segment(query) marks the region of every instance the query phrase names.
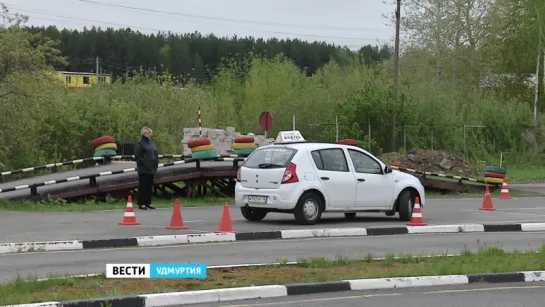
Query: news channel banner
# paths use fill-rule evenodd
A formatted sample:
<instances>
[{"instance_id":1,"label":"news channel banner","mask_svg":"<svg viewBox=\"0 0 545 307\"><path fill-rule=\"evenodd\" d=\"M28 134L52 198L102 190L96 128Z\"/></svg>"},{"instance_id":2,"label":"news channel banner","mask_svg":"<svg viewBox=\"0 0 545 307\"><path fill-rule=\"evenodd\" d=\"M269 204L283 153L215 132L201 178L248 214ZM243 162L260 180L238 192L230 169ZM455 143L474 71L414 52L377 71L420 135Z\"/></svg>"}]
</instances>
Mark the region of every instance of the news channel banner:
<instances>
[{"instance_id":1,"label":"news channel banner","mask_svg":"<svg viewBox=\"0 0 545 307\"><path fill-rule=\"evenodd\" d=\"M207 277L207 264L196 264L192 263L176 264L170 263L168 264L106 264L106 278L151 278L153 279L158 278L181 279L202 279Z\"/></svg>"}]
</instances>

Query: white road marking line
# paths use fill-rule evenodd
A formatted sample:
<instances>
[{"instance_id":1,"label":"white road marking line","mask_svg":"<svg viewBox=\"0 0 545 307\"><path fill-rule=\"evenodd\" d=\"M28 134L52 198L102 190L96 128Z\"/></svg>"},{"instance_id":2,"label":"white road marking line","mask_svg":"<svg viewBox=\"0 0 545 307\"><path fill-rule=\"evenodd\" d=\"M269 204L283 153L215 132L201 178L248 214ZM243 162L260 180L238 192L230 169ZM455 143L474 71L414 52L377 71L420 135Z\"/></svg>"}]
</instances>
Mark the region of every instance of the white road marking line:
<instances>
[{"instance_id":1,"label":"white road marking line","mask_svg":"<svg viewBox=\"0 0 545 307\"><path fill-rule=\"evenodd\" d=\"M545 214L540 214L526 213L508 212L496 210L495 213L510 215L514 215L531 216L540 216L545 217ZM476 210L475 212L477 212Z\"/></svg>"},{"instance_id":2,"label":"white road marking line","mask_svg":"<svg viewBox=\"0 0 545 307\"><path fill-rule=\"evenodd\" d=\"M323 298L312 299L294 300L278 302L264 303L263 302L259 303L252 304L230 305L223 305L230 307L241 307L262 306L266 306L283 305L304 303L315 302L324 302L328 301L356 299L378 297L402 296L403 296L403 293L387 293L383 294L372 294L353 296L339 296Z\"/></svg>"},{"instance_id":3,"label":"white road marking line","mask_svg":"<svg viewBox=\"0 0 545 307\"><path fill-rule=\"evenodd\" d=\"M539 220L532 219L528 220L514 220L496 221L486 221L473 223L476 224L497 224L516 223L541 223L545 222L545 220L543 219Z\"/></svg>"},{"instance_id":4,"label":"white road marking line","mask_svg":"<svg viewBox=\"0 0 545 307\"><path fill-rule=\"evenodd\" d=\"M418 293L421 294L435 294L456 293L474 292L487 291L509 290L520 289L532 289L545 288L545 286L512 286L510 287L494 287L488 288L466 289L461 289L445 290L441 290L424 292Z\"/></svg>"},{"instance_id":5,"label":"white road marking line","mask_svg":"<svg viewBox=\"0 0 545 307\"><path fill-rule=\"evenodd\" d=\"M115 212L122 212L126 209L121 208L119 209L112 209L98 210L78 211L56 212L41 212L37 211L33 212L25 211L4 211L7 212L20 213L24 213L37 214L35 213L44 214L72 214L76 213L80 214L89 213ZM202 209L206 209L215 208L220 210L223 209L223 205L219 204L218 205L208 206L182 207L181 206L182 211L187 210ZM153 211L163 211L168 210L172 211L173 207L168 208L160 207L162 208L157 208ZM231 209L235 206L230 206ZM134 211L138 212L137 210ZM143 210L138 210L141 211Z\"/></svg>"},{"instance_id":6,"label":"white road marking line","mask_svg":"<svg viewBox=\"0 0 545 307\"><path fill-rule=\"evenodd\" d=\"M190 229L178 230L181 231L197 232L202 233L210 233L213 231L207 230L202 230L194 229L188 228ZM159 229L163 229L166 231L170 231L167 229L165 229L166 224L165 226L143 226L145 227L140 226L139 228L146 228ZM170 234L161 234L157 235L150 235L153 236L157 236L172 235ZM184 234L183 232L179 232L176 234L180 234L180 235ZM178 231L176 230L170 230L173 231ZM146 236L148 236L147 234ZM185 225L185 222L184 223Z\"/></svg>"},{"instance_id":7,"label":"white road marking line","mask_svg":"<svg viewBox=\"0 0 545 307\"><path fill-rule=\"evenodd\" d=\"M143 225L137 228L163 228L167 225L163 226L155 226L153 225L149 226L147 225ZM190 221L183 220L184 223L189 223L204 222L204 220L188 220Z\"/></svg>"},{"instance_id":8,"label":"white road marking line","mask_svg":"<svg viewBox=\"0 0 545 307\"><path fill-rule=\"evenodd\" d=\"M541 207L529 208L518 208L502 209L497 209L496 207L496 211L500 211L515 210L545 210L545 206Z\"/></svg>"}]
</instances>

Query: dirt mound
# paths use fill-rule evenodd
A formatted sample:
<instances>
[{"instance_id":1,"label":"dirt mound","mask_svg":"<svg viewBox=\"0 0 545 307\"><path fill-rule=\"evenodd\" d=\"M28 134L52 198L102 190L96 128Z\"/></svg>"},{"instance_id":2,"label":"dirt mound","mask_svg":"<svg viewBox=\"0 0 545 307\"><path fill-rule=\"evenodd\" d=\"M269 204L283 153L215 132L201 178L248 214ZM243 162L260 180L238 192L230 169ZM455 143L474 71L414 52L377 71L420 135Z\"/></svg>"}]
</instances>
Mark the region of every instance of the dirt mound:
<instances>
[{"instance_id":1,"label":"dirt mound","mask_svg":"<svg viewBox=\"0 0 545 307\"><path fill-rule=\"evenodd\" d=\"M393 153L386 153L380 156L381 160L386 163L391 162L400 162L402 167L436 173L442 173L450 175L458 175L476 178L481 176L483 171L478 167L470 164L462 159L441 151L426 149L412 149L407 154Z\"/></svg>"}]
</instances>

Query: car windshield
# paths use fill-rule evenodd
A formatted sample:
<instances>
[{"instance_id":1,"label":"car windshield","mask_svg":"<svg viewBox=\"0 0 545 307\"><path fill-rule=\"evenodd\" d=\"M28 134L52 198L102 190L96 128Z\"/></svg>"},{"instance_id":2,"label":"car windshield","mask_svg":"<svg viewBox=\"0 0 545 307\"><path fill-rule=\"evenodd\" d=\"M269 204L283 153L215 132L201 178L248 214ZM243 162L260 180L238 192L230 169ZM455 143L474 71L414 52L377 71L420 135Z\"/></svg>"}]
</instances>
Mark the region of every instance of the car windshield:
<instances>
[{"instance_id":1,"label":"car windshield","mask_svg":"<svg viewBox=\"0 0 545 307\"><path fill-rule=\"evenodd\" d=\"M264 148L256 150L245 162L243 166L250 168L283 168L287 167L289 163L297 151L297 150L290 148L282 147Z\"/></svg>"}]
</instances>

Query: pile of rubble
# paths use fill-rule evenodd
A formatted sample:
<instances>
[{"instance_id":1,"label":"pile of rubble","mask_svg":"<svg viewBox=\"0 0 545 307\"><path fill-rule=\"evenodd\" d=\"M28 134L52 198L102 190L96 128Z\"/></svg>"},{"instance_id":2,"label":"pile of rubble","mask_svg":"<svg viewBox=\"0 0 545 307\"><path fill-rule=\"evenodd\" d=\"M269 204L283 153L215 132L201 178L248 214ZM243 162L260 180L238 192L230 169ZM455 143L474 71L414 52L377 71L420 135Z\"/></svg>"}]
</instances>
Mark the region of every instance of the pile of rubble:
<instances>
[{"instance_id":1,"label":"pile of rubble","mask_svg":"<svg viewBox=\"0 0 545 307\"><path fill-rule=\"evenodd\" d=\"M405 154L395 153L386 153L380 156L381 160L386 163L393 162L400 162L401 167L436 173L442 173L450 175L458 175L476 178L481 176L483 171L480 167L470 164L462 159L441 151L428 149L414 149Z\"/></svg>"}]
</instances>

